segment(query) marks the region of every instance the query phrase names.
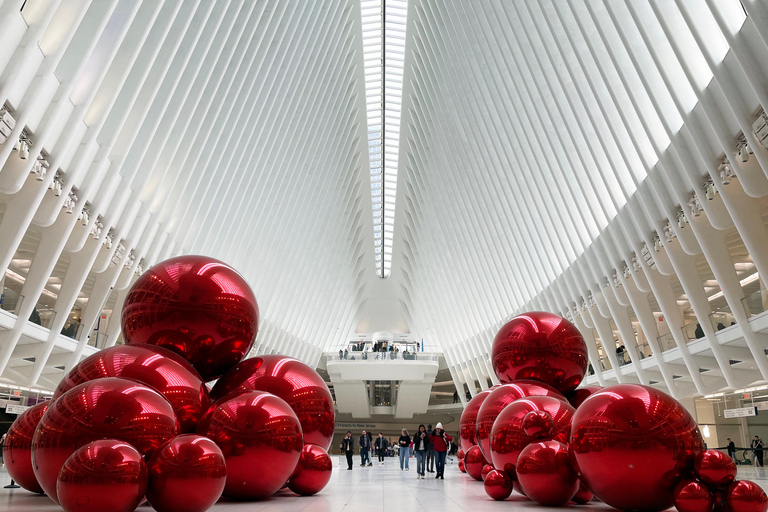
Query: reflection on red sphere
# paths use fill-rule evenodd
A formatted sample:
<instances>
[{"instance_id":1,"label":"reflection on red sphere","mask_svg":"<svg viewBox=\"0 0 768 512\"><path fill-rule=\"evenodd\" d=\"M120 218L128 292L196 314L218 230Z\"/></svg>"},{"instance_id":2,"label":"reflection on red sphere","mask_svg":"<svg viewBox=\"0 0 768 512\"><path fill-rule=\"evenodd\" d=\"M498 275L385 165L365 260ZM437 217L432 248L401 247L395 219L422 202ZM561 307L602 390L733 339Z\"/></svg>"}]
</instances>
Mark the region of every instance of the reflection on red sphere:
<instances>
[{"instance_id":1,"label":"reflection on red sphere","mask_svg":"<svg viewBox=\"0 0 768 512\"><path fill-rule=\"evenodd\" d=\"M247 359L225 374L216 384L211 392L212 399L217 400L235 393L240 393L258 390L271 393L286 401L293 409L300 421L305 444L315 444L328 451L332 441L335 425L335 417L333 397L323 379L313 368L293 358L279 355L266 355Z\"/></svg>"},{"instance_id":2,"label":"reflection on red sphere","mask_svg":"<svg viewBox=\"0 0 768 512\"><path fill-rule=\"evenodd\" d=\"M459 449L457 452L457 458L460 460L464 459L465 455L465 453L463 449Z\"/></svg>"},{"instance_id":3,"label":"reflection on red sphere","mask_svg":"<svg viewBox=\"0 0 768 512\"><path fill-rule=\"evenodd\" d=\"M76 385L106 377L119 377L135 380L155 390L165 397L173 406L182 433L194 432L200 419L210 405L208 389L197 371L181 356L164 348L150 345L118 345L95 353L78 364L60 383L53 396L54 400Z\"/></svg>"},{"instance_id":4,"label":"reflection on red sphere","mask_svg":"<svg viewBox=\"0 0 768 512\"><path fill-rule=\"evenodd\" d=\"M224 457L219 447L211 440L202 436L191 434L176 436L157 450L148 462L149 482L146 494L149 503L158 512L204 512L214 505L220 497L224 488L227 473Z\"/></svg>"},{"instance_id":5,"label":"reflection on red sphere","mask_svg":"<svg viewBox=\"0 0 768 512\"><path fill-rule=\"evenodd\" d=\"M569 395L568 398L569 401L574 408L578 408L586 399L594 393L604 388L600 386L594 385L587 385L578 388Z\"/></svg>"},{"instance_id":6,"label":"reflection on red sphere","mask_svg":"<svg viewBox=\"0 0 768 512\"><path fill-rule=\"evenodd\" d=\"M573 419L570 446L575 467L581 479L596 496L608 505L625 511L656 512L667 509L674 503L674 487L682 480L683 473L677 466L679 454L691 452L697 454L703 450L703 440L694 420L681 404L671 397L651 387L633 384L620 384L596 392L577 409Z\"/></svg>"},{"instance_id":7,"label":"reflection on red sphere","mask_svg":"<svg viewBox=\"0 0 768 512\"><path fill-rule=\"evenodd\" d=\"M459 442L460 448L467 452L470 447L477 445L476 434L476 421L479 410L485 400L490 394L492 390L485 390L474 396L467 404L460 418L460 430L459 428L460 437Z\"/></svg>"},{"instance_id":8,"label":"reflection on red sphere","mask_svg":"<svg viewBox=\"0 0 768 512\"><path fill-rule=\"evenodd\" d=\"M122 332L127 344L146 344L162 346L176 352L189 361L206 381L216 379L242 360L251 348L257 334L259 314L256 299L244 278L231 267L220 261L205 256L181 256L158 263L142 274L128 292L122 312Z\"/></svg>"},{"instance_id":9,"label":"reflection on red sphere","mask_svg":"<svg viewBox=\"0 0 768 512\"><path fill-rule=\"evenodd\" d=\"M303 447L301 425L291 407L283 400L267 392L255 391L224 398L215 403L201 421L197 432L212 439L221 449L226 460L227 477L223 495L232 499L265 499L284 486L295 469Z\"/></svg>"},{"instance_id":10,"label":"reflection on red sphere","mask_svg":"<svg viewBox=\"0 0 768 512\"><path fill-rule=\"evenodd\" d=\"M536 440L543 439L547 439L553 436L555 429L554 421L550 415L550 414L545 411L531 411L524 416L522 424L523 432L529 437Z\"/></svg>"},{"instance_id":11,"label":"reflection on red sphere","mask_svg":"<svg viewBox=\"0 0 768 512\"><path fill-rule=\"evenodd\" d=\"M715 499L713 495L704 483L692 480L688 480L680 483L676 488L674 492L674 504L679 512L712 512L715 504Z\"/></svg>"},{"instance_id":12,"label":"reflection on red sphere","mask_svg":"<svg viewBox=\"0 0 768 512\"><path fill-rule=\"evenodd\" d=\"M522 451L517 462L517 475L518 481L528 497L540 505L551 506L558 506L563 505L572 499L579 489L580 483L569 461L568 448L563 442L549 440L530 444Z\"/></svg>"},{"instance_id":13,"label":"reflection on red sphere","mask_svg":"<svg viewBox=\"0 0 768 512\"><path fill-rule=\"evenodd\" d=\"M551 396L565 400L564 396L549 385L537 381L521 380L508 384L502 385L491 391L479 408L476 419L476 441L486 458L490 460L490 436L494 421L506 406L518 399L530 396Z\"/></svg>"},{"instance_id":14,"label":"reflection on red sphere","mask_svg":"<svg viewBox=\"0 0 768 512\"><path fill-rule=\"evenodd\" d=\"M496 470L491 470L484 479L484 488L487 495L495 500L504 500L510 496L513 488L512 481L504 472Z\"/></svg>"},{"instance_id":15,"label":"reflection on red sphere","mask_svg":"<svg viewBox=\"0 0 768 512\"><path fill-rule=\"evenodd\" d=\"M583 379L588 365L587 349L583 337L574 325L560 316L545 312L530 312L513 318L500 329L493 342L492 355L492 364L495 372L501 383L505 384L521 379L532 379L547 383L562 393L568 394L579 386Z\"/></svg>"},{"instance_id":16,"label":"reflection on red sphere","mask_svg":"<svg viewBox=\"0 0 768 512\"><path fill-rule=\"evenodd\" d=\"M542 396L533 396L520 399L507 406L499 415L492 429L490 449L493 466L504 471L515 481L515 468L518 457L525 447L538 439L528 436L525 432L523 426L524 419L528 413L536 411L546 412L552 419L553 423L552 434L552 439L562 442L567 442L569 436L574 409L567 402L554 397Z\"/></svg>"},{"instance_id":17,"label":"reflection on red sphere","mask_svg":"<svg viewBox=\"0 0 768 512\"><path fill-rule=\"evenodd\" d=\"M490 464L485 464L482 469L481 474L482 481L483 480L485 480L487 475L489 472L494 470L494 467Z\"/></svg>"},{"instance_id":18,"label":"reflection on red sphere","mask_svg":"<svg viewBox=\"0 0 768 512\"><path fill-rule=\"evenodd\" d=\"M147 486L147 468L142 456L133 446L119 440L107 439L92 442L76 450L65 462L58 476L57 491L59 502L66 512L133 512L143 500Z\"/></svg>"},{"instance_id":19,"label":"reflection on red sphere","mask_svg":"<svg viewBox=\"0 0 768 512\"><path fill-rule=\"evenodd\" d=\"M713 487L726 487L734 481L737 473L737 468L732 458L725 453L715 450L705 450L697 455L694 462L694 470L698 478L707 485Z\"/></svg>"},{"instance_id":20,"label":"reflection on red sphere","mask_svg":"<svg viewBox=\"0 0 768 512\"><path fill-rule=\"evenodd\" d=\"M37 427L32 447L32 461L35 474L42 488L49 497L58 503L56 492L56 479L61 468L72 453L82 446L94 440L109 438L123 441L135 447L142 455L147 456L177 434L177 423L173 409L169 402L153 389L131 380L119 378L104 378L78 385L65 393L51 404Z\"/></svg>"},{"instance_id":21,"label":"reflection on red sphere","mask_svg":"<svg viewBox=\"0 0 768 512\"><path fill-rule=\"evenodd\" d=\"M332 462L330 457L324 449L318 446L310 444L306 444L302 450L300 458L295 470L288 483L288 488L295 493L303 496L307 496L315 494L324 488L330 480L332 472Z\"/></svg>"},{"instance_id":22,"label":"reflection on red sphere","mask_svg":"<svg viewBox=\"0 0 768 512\"><path fill-rule=\"evenodd\" d=\"M582 483L580 483L579 489L573 497L571 501L577 504L586 504L590 502L595 497L590 490Z\"/></svg>"},{"instance_id":23,"label":"reflection on red sphere","mask_svg":"<svg viewBox=\"0 0 768 512\"><path fill-rule=\"evenodd\" d=\"M745 480L735 482L728 487L725 497L729 512L764 512L768 511L768 497L763 489L754 482Z\"/></svg>"},{"instance_id":24,"label":"reflection on red sphere","mask_svg":"<svg viewBox=\"0 0 768 512\"><path fill-rule=\"evenodd\" d=\"M476 445L469 448L466 453L464 460L466 470L469 475L476 480L482 480L482 471L484 466L488 463L485 459L479 447Z\"/></svg>"},{"instance_id":25,"label":"reflection on red sphere","mask_svg":"<svg viewBox=\"0 0 768 512\"><path fill-rule=\"evenodd\" d=\"M460 459L458 462L458 467L461 472L466 473L466 468L465 463L463 459Z\"/></svg>"},{"instance_id":26,"label":"reflection on red sphere","mask_svg":"<svg viewBox=\"0 0 768 512\"><path fill-rule=\"evenodd\" d=\"M35 429L46 411L50 402L43 402L32 407L18 416L9 429L3 447L3 460L10 477L20 486L29 491L37 493L44 493L34 474L31 457L31 447Z\"/></svg>"}]
</instances>

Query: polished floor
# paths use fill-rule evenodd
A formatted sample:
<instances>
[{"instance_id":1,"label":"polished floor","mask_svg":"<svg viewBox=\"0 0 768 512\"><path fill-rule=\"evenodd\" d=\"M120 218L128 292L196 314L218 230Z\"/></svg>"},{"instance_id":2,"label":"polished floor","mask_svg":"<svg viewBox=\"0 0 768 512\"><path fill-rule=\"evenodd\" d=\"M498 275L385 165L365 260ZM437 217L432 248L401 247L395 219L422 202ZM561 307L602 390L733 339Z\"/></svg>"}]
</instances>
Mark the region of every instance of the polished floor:
<instances>
[{"instance_id":1,"label":"polished floor","mask_svg":"<svg viewBox=\"0 0 768 512\"><path fill-rule=\"evenodd\" d=\"M289 492L284 491L265 501L257 502L238 503L221 501L210 510L214 512L296 512L300 511L323 512L349 511L362 512L374 511L413 512L492 512L504 510L527 510L532 511L544 509L515 493L506 501L496 502L488 498L481 483L473 480L458 470L455 459L447 465L444 480L436 480L431 473L423 481L416 478L415 459L411 459L412 464L409 472L401 471L395 459L388 459L384 465L362 468L357 464L352 471L346 471L346 462L342 468L339 458L334 458L335 465L330 483L321 493L311 497L299 497ZM62 510L45 496L35 495L21 489L11 490L0 488L0 511L17 512L49 512ZM768 491L768 470L740 465L738 478L751 479ZM593 502L589 505L568 507L574 509L588 509L593 512L615 510L598 502ZM8 483L8 476L4 469L0 471L0 483ZM145 504L137 510L151 512L152 508Z\"/></svg>"}]
</instances>

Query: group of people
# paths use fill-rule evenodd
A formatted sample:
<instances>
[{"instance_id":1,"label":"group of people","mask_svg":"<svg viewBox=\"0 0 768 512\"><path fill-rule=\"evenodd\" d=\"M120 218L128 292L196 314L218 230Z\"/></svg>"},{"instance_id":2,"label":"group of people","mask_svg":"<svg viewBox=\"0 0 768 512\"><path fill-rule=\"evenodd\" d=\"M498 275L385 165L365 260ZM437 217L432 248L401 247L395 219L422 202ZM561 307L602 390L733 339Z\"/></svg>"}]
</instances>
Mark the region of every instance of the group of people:
<instances>
[{"instance_id":1,"label":"group of people","mask_svg":"<svg viewBox=\"0 0 768 512\"><path fill-rule=\"evenodd\" d=\"M400 469L409 472L409 461L412 451L417 461L417 478L424 479L426 472L436 473L435 478L444 479L444 471L446 456L449 450L452 439L444 430L441 423L437 423L433 431L432 426L419 425L418 430L412 439L406 428L402 429L398 442ZM370 433L363 431L357 441L360 452L361 467L372 467L371 453L373 449L378 456L378 462L382 465L390 442L380 433L374 442ZM341 448L346 457L348 470L352 470L355 442L351 430L347 432L341 443Z\"/></svg>"},{"instance_id":2,"label":"group of people","mask_svg":"<svg viewBox=\"0 0 768 512\"><path fill-rule=\"evenodd\" d=\"M757 467L763 467L763 457L764 447L762 439L756 434L750 444L750 447L752 452L754 465ZM737 450L734 442L729 438L727 438L727 451L729 456L737 463L736 452ZM745 458L746 460L746 453Z\"/></svg>"}]
</instances>

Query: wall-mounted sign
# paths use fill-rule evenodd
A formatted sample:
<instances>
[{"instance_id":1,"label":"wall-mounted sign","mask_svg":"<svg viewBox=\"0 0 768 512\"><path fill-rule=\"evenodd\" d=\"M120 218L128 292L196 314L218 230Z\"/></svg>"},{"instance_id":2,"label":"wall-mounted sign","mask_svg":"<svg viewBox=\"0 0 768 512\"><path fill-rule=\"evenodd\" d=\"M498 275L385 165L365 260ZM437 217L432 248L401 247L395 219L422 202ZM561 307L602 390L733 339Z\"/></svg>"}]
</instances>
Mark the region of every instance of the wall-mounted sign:
<instances>
[{"instance_id":1,"label":"wall-mounted sign","mask_svg":"<svg viewBox=\"0 0 768 512\"><path fill-rule=\"evenodd\" d=\"M768 401L758 401L760 402L755 402L755 406L759 412L760 409L761 410L768 410Z\"/></svg>"},{"instance_id":2,"label":"wall-mounted sign","mask_svg":"<svg viewBox=\"0 0 768 512\"><path fill-rule=\"evenodd\" d=\"M21 390L14 390L13 392L13 396L21 396Z\"/></svg>"},{"instance_id":3,"label":"wall-mounted sign","mask_svg":"<svg viewBox=\"0 0 768 512\"><path fill-rule=\"evenodd\" d=\"M728 409L724 410L724 418L737 418L744 417L757 416L757 407L743 407L745 408Z\"/></svg>"},{"instance_id":4,"label":"wall-mounted sign","mask_svg":"<svg viewBox=\"0 0 768 512\"><path fill-rule=\"evenodd\" d=\"M17 405L11 404L6 404L5 409L6 414L13 414L20 415L31 407L28 406Z\"/></svg>"}]
</instances>

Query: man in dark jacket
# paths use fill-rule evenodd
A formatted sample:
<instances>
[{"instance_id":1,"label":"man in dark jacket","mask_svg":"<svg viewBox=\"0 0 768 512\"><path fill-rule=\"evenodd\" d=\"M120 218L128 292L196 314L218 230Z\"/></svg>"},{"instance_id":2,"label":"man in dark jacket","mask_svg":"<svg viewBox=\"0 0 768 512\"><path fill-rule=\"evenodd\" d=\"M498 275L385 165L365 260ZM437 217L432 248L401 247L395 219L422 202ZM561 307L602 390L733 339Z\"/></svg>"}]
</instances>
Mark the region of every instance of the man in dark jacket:
<instances>
[{"instance_id":1,"label":"man in dark jacket","mask_svg":"<svg viewBox=\"0 0 768 512\"><path fill-rule=\"evenodd\" d=\"M730 439L732 438L727 438L728 444L727 443L727 448L728 456L732 458L735 463L736 461L736 450L735 443Z\"/></svg>"},{"instance_id":2,"label":"man in dark jacket","mask_svg":"<svg viewBox=\"0 0 768 512\"><path fill-rule=\"evenodd\" d=\"M361 467L365 467L367 462L367 466L372 466L370 455L371 443L370 439L367 434L366 431L362 431L362 434L359 439L358 442L360 449Z\"/></svg>"},{"instance_id":3,"label":"man in dark jacket","mask_svg":"<svg viewBox=\"0 0 768 512\"><path fill-rule=\"evenodd\" d=\"M763 467L763 445L762 441L759 436L755 436L751 444L751 448L753 449L753 453L755 456L755 465L759 467Z\"/></svg>"},{"instance_id":4,"label":"man in dark jacket","mask_svg":"<svg viewBox=\"0 0 768 512\"><path fill-rule=\"evenodd\" d=\"M381 465L385 464L384 463L384 458L386 455L388 444L387 440L381 432L378 437L374 443L374 447L378 455L378 459Z\"/></svg>"},{"instance_id":5,"label":"man in dark jacket","mask_svg":"<svg viewBox=\"0 0 768 512\"><path fill-rule=\"evenodd\" d=\"M342 441L341 446L342 452L346 455L346 459L348 464L348 470L352 470L353 457L354 451L354 442L351 431L348 431Z\"/></svg>"},{"instance_id":6,"label":"man in dark jacket","mask_svg":"<svg viewBox=\"0 0 768 512\"><path fill-rule=\"evenodd\" d=\"M427 428L427 440L426 471L432 473L434 472L435 458L434 445L431 441L430 438L433 433L432 425L430 423Z\"/></svg>"}]
</instances>

